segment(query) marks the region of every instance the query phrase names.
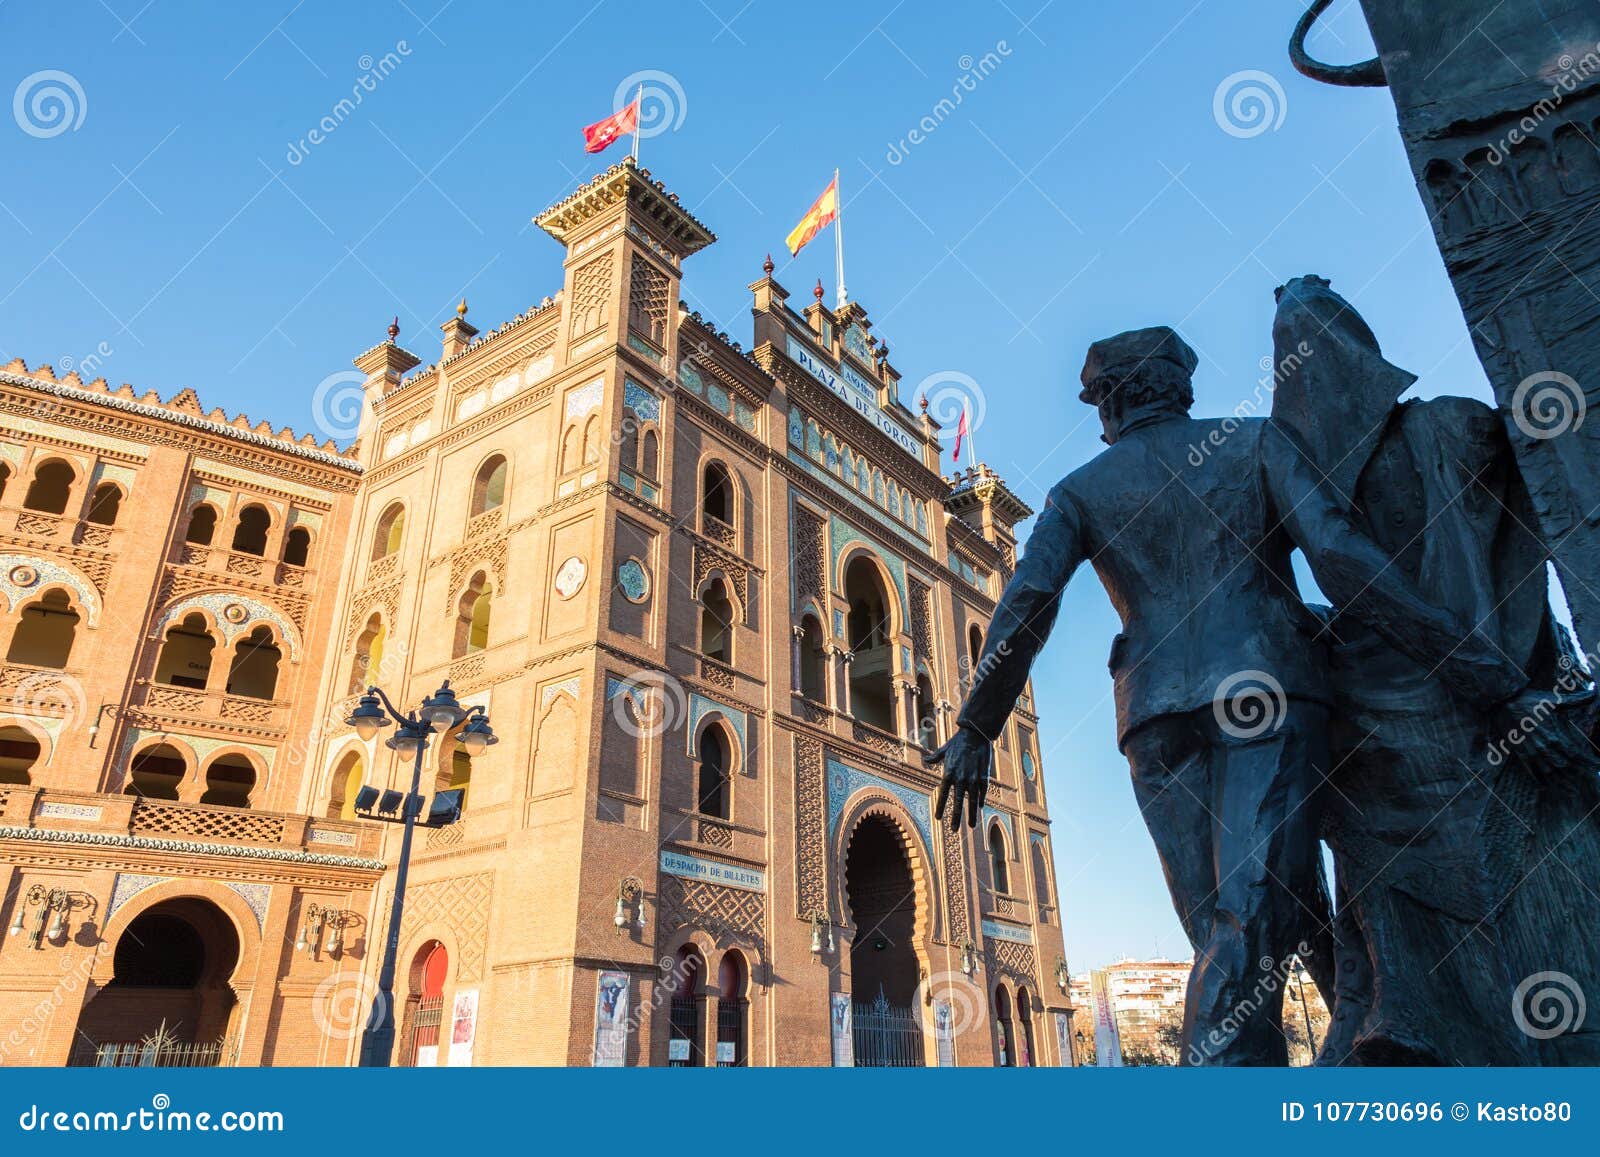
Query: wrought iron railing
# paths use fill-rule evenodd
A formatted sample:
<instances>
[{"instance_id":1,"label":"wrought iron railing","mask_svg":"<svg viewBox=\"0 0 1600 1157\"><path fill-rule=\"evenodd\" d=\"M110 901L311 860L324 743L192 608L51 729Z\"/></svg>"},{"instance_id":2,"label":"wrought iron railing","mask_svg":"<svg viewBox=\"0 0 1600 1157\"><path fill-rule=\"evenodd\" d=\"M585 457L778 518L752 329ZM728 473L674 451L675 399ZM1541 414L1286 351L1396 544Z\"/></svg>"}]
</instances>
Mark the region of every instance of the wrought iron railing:
<instances>
[{"instance_id":1,"label":"wrought iron railing","mask_svg":"<svg viewBox=\"0 0 1600 1157\"><path fill-rule=\"evenodd\" d=\"M856 1067L922 1067L924 1063L924 1036L920 1019L913 1008L891 1005L881 989L878 997L870 1002L855 1002L853 1010L853 1030L854 1062Z\"/></svg>"},{"instance_id":2,"label":"wrought iron railing","mask_svg":"<svg viewBox=\"0 0 1600 1157\"><path fill-rule=\"evenodd\" d=\"M142 1041L102 1042L83 1040L78 1043L69 1062L71 1067L154 1067L177 1068L223 1067L233 1063L227 1040L208 1042L185 1042L164 1038L151 1038Z\"/></svg>"}]
</instances>

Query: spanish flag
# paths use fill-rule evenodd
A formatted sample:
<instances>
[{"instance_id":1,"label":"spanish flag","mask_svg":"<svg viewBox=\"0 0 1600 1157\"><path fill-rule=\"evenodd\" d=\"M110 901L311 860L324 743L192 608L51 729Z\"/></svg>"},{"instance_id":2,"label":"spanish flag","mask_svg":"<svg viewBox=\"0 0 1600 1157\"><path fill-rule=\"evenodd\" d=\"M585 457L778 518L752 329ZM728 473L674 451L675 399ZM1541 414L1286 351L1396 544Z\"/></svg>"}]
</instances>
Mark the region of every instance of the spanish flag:
<instances>
[{"instance_id":1,"label":"spanish flag","mask_svg":"<svg viewBox=\"0 0 1600 1157\"><path fill-rule=\"evenodd\" d=\"M839 210L838 187L838 173L785 240L792 256L797 255L801 248L814 238L817 233L836 219Z\"/></svg>"}]
</instances>

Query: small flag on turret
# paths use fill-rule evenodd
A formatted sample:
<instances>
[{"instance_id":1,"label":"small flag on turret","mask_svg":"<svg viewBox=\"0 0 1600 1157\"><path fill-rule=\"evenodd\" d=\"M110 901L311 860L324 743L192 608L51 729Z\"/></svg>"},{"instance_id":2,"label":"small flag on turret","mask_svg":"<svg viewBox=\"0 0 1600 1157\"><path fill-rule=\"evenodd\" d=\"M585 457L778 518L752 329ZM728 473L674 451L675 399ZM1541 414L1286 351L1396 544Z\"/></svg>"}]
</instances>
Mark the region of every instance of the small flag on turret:
<instances>
[{"instance_id":1,"label":"small flag on turret","mask_svg":"<svg viewBox=\"0 0 1600 1157\"><path fill-rule=\"evenodd\" d=\"M612 115L584 128L585 151L592 154L602 152L623 135L637 134L639 122L640 98L636 97L634 101Z\"/></svg>"},{"instance_id":2,"label":"small flag on turret","mask_svg":"<svg viewBox=\"0 0 1600 1157\"><path fill-rule=\"evenodd\" d=\"M959 461L963 440L970 436L970 432L967 407L964 402L957 428L952 457L952 461Z\"/></svg>"}]
</instances>

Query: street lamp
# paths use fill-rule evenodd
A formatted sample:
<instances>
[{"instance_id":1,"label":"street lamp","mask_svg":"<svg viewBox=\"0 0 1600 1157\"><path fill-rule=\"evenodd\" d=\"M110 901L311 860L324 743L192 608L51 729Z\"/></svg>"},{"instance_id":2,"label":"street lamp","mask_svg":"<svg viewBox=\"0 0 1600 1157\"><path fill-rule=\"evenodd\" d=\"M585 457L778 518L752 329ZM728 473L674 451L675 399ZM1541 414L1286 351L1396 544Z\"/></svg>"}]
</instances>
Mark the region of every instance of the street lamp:
<instances>
[{"instance_id":1,"label":"street lamp","mask_svg":"<svg viewBox=\"0 0 1600 1157\"><path fill-rule=\"evenodd\" d=\"M460 818L461 790L436 792L427 819L417 820L424 801L420 792L423 762L431 737L459 728L457 739L470 758L498 741L481 706L464 709L447 681L433 694L425 698L417 712L403 713L379 687L370 686L346 721L363 740L371 740L383 729L396 724L398 729L385 743L401 757L413 757L413 774L409 795L362 786L353 807L359 817L404 825L389 923L377 991L363 1034L360 1059L361 1067L388 1067L391 1063L395 1034L392 995L414 828L419 824L430 829L447 826Z\"/></svg>"},{"instance_id":2,"label":"street lamp","mask_svg":"<svg viewBox=\"0 0 1600 1157\"><path fill-rule=\"evenodd\" d=\"M69 916L73 907L86 907L89 901L82 894L59 888L47 888L35 883L24 895L19 897L8 934L14 936L23 932L26 908L36 908L29 934L29 945L38 950L46 940L57 946L65 942Z\"/></svg>"},{"instance_id":3,"label":"street lamp","mask_svg":"<svg viewBox=\"0 0 1600 1157\"><path fill-rule=\"evenodd\" d=\"M820 959L825 952L832 953L835 947L832 923L819 911L814 913L812 920L812 936L810 950L815 958Z\"/></svg>"},{"instance_id":4,"label":"street lamp","mask_svg":"<svg viewBox=\"0 0 1600 1157\"><path fill-rule=\"evenodd\" d=\"M973 976L977 969L976 946L973 940L969 937L961 944L961 970L969 978Z\"/></svg>"}]
</instances>

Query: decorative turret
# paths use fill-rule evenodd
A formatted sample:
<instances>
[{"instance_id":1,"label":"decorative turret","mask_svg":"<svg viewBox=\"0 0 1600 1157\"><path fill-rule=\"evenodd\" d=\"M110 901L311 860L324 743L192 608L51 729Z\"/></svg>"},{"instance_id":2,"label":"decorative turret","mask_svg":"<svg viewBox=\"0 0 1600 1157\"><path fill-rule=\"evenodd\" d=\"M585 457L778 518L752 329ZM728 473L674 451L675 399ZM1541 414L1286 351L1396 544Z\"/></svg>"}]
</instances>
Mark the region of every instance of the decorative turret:
<instances>
[{"instance_id":1,"label":"decorative turret","mask_svg":"<svg viewBox=\"0 0 1600 1157\"><path fill-rule=\"evenodd\" d=\"M440 327L444 334L443 349L440 361L446 360L465 350L478 333L478 329L466 321L467 303L464 297L455 309L456 316L447 321Z\"/></svg>"},{"instance_id":2,"label":"decorative turret","mask_svg":"<svg viewBox=\"0 0 1600 1157\"><path fill-rule=\"evenodd\" d=\"M419 364L421 359L396 344L400 331L397 316L387 329L388 340L365 351L354 359L354 365L367 376L363 384L363 408L357 439L359 457L364 465L371 465L377 458L376 438L367 436L372 432L384 395L398 386L405 374Z\"/></svg>"},{"instance_id":3,"label":"decorative turret","mask_svg":"<svg viewBox=\"0 0 1600 1157\"><path fill-rule=\"evenodd\" d=\"M944 504L948 511L979 532L985 540L1001 550L1007 560L1014 560L1016 541L1014 525L1034 513L985 462L945 479L952 489Z\"/></svg>"}]
</instances>

